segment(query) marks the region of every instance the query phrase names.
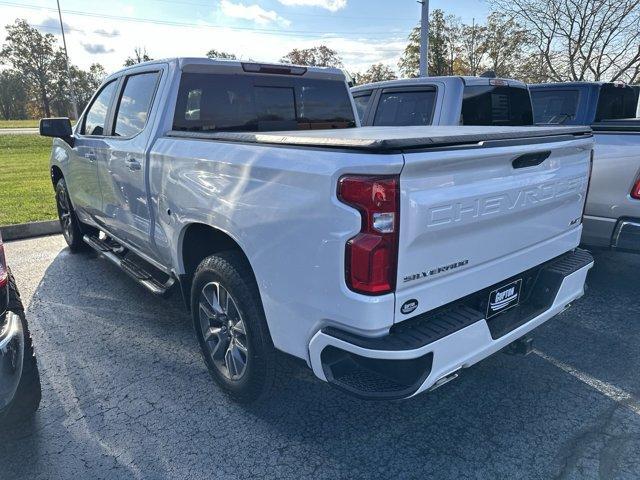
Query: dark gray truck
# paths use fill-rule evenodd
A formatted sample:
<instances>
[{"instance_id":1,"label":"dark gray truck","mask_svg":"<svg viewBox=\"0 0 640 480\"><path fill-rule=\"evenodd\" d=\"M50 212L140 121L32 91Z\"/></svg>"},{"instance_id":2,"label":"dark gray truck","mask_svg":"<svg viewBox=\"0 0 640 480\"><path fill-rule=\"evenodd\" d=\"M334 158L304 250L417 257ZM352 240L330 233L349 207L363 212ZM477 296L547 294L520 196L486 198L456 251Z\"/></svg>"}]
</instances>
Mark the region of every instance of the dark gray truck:
<instances>
[{"instance_id":1,"label":"dark gray truck","mask_svg":"<svg viewBox=\"0 0 640 480\"><path fill-rule=\"evenodd\" d=\"M582 243L590 247L598 247L640 253L640 120L637 116L638 102L637 89L622 83L588 82L530 84L535 124L582 125L591 125L596 142L594 153L593 171L585 210Z\"/></svg>"}]
</instances>

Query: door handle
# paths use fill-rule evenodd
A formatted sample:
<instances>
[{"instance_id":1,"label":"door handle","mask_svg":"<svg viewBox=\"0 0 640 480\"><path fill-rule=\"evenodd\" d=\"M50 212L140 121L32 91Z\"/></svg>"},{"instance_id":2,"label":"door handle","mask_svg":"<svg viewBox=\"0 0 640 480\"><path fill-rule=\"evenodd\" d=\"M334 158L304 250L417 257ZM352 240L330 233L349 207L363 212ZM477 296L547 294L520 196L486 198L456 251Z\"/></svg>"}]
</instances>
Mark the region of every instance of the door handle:
<instances>
[{"instance_id":1,"label":"door handle","mask_svg":"<svg viewBox=\"0 0 640 480\"><path fill-rule=\"evenodd\" d=\"M125 162L130 171L137 171L141 170L141 165L138 161L133 158L126 158Z\"/></svg>"},{"instance_id":2,"label":"door handle","mask_svg":"<svg viewBox=\"0 0 640 480\"><path fill-rule=\"evenodd\" d=\"M545 152L532 153L524 154L519 156L511 162L514 169L522 168L540 165L543 162L551 155L551 151L543 151Z\"/></svg>"},{"instance_id":3,"label":"door handle","mask_svg":"<svg viewBox=\"0 0 640 480\"><path fill-rule=\"evenodd\" d=\"M96 161L96 153L92 151L90 151L84 154L85 158L89 161L92 162Z\"/></svg>"}]
</instances>

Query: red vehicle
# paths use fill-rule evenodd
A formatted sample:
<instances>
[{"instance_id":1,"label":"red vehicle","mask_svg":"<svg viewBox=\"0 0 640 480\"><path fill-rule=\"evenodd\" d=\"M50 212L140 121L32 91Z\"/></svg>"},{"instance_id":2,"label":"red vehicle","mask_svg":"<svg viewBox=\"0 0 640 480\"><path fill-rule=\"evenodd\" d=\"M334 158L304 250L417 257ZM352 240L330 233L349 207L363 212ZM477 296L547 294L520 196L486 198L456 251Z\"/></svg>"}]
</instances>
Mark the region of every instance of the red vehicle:
<instances>
[{"instance_id":1,"label":"red vehicle","mask_svg":"<svg viewBox=\"0 0 640 480\"><path fill-rule=\"evenodd\" d=\"M39 406L41 395L41 388L37 364L24 310L14 278L7 266L2 239L0 235L0 424L4 425L26 419L34 413Z\"/></svg>"}]
</instances>

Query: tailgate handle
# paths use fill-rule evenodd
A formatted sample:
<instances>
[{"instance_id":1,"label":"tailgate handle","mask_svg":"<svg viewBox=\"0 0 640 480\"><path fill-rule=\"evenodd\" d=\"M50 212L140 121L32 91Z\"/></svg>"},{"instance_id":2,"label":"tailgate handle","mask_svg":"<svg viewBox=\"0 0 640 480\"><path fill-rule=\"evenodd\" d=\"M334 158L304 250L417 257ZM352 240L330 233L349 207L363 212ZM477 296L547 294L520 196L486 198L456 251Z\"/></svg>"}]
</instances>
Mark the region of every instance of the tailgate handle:
<instances>
[{"instance_id":1,"label":"tailgate handle","mask_svg":"<svg viewBox=\"0 0 640 480\"><path fill-rule=\"evenodd\" d=\"M545 152L530 153L524 154L514 159L512 163L514 169L521 168L536 166L540 164L546 160L550 156L551 152L549 151L543 151Z\"/></svg>"}]
</instances>

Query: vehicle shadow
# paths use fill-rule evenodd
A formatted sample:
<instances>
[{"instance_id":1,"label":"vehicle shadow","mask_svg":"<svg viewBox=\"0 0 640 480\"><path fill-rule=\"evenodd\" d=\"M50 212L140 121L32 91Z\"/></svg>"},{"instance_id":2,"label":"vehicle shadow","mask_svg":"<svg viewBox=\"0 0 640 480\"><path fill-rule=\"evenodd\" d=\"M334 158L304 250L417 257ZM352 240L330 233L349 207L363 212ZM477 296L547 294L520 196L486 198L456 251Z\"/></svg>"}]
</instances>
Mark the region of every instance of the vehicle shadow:
<instances>
[{"instance_id":1,"label":"vehicle shadow","mask_svg":"<svg viewBox=\"0 0 640 480\"><path fill-rule=\"evenodd\" d=\"M260 405L242 406L231 403L213 384L200 357L190 321L177 295L165 301L152 296L106 261L90 254L70 255L65 248L49 265L29 303L28 314L37 349L43 384L43 404L34 423L0 445L0 455L7 478L69 478L73 477L112 478L617 478L639 477L640 425L640 358L637 354L640 341L639 296L635 273L640 265L640 257L600 254L588 281L591 287L584 299L536 332L536 353L524 358L498 354L465 371L461 378L433 392L402 402L370 402L351 398L317 380L306 368L295 368L275 396Z\"/></svg>"}]
</instances>

